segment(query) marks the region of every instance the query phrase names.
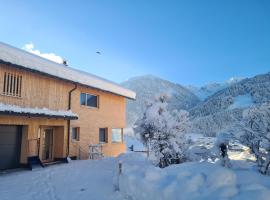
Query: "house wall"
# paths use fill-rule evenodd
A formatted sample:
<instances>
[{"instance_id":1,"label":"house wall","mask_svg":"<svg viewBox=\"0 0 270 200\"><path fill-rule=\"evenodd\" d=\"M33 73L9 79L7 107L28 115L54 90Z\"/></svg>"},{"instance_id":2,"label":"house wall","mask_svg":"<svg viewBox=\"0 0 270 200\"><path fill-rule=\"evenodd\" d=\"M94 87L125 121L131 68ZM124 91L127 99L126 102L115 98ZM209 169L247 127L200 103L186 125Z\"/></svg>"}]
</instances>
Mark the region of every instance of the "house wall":
<instances>
[{"instance_id":1,"label":"house wall","mask_svg":"<svg viewBox=\"0 0 270 200\"><path fill-rule=\"evenodd\" d=\"M79 145L82 150L81 157L85 157L87 155L88 149L89 144L99 144L99 128L108 128L108 143L103 144L103 153L107 156L116 156L124 152L126 148L124 143L112 143L111 137L112 139L111 130L113 128L125 128L125 123L126 101L124 97L119 96L104 92L96 90L83 87L78 87L72 94L72 100L71 109L79 115L79 120L75 120L71 121L71 127L80 127L80 141L75 141L71 140L70 149L70 154L75 156L78 155L78 149ZM99 98L99 108L92 108L85 106L80 105L80 93L85 93L97 95Z\"/></svg>"},{"instance_id":2,"label":"house wall","mask_svg":"<svg viewBox=\"0 0 270 200\"><path fill-rule=\"evenodd\" d=\"M55 144L57 144L54 155L55 158L62 158L66 157L67 139L67 135L64 133L67 133L67 124L65 120L57 119L35 118L10 116L6 115L0 115L0 124L9 125L19 125L23 126L22 131L21 153L20 160L22 164L27 164L27 157L37 155L37 140L39 137L43 127L54 127L55 131Z\"/></svg>"},{"instance_id":3,"label":"house wall","mask_svg":"<svg viewBox=\"0 0 270 200\"><path fill-rule=\"evenodd\" d=\"M46 108L54 110L67 110L68 106L68 92L74 87L73 84L41 75L23 70L21 70L1 64L0 65L0 75L1 79L0 84L0 102L5 104L9 104L21 106L26 107L31 107ZM5 71L15 73L22 75L22 93L21 97L13 97L2 95L3 89L3 83L4 83L3 79Z\"/></svg>"},{"instance_id":4,"label":"house wall","mask_svg":"<svg viewBox=\"0 0 270 200\"><path fill-rule=\"evenodd\" d=\"M88 149L89 144L99 144L99 128L108 128L108 143L103 145L103 149L105 156L116 156L121 153L125 152L125 143L111 143L111 128L125 128L125 120L126 104L125 97L120 96L94 89L86 88L88 87L79 86L72 94L72 99L71 110L79 116L79 120L71 120L71 127L80 127L80 141L70 141L70 156L78 156L78 150L80 146L84 153L83 159L87 157ZM70 90L74 88L74 84L35 73L0 64L0 102L6 104L18 105L23 107L44 108L44 107L53 110L67 110L68 106L68 94ZM28 125L24 127L23 136L23 140L28 140L37 137L32 134L36 134L39 126L47 125L64 126L65 135L57 138L63 138L65 143L67 139L67 130L66 121L62 120L59 125L59 120L47 119L31 118L31 120L23 117L8 117L6 118L0 117L0 124L5 124L8 120L8 124ZM17 73L22 75L22 97L10 97L2 95L3 81L1 81L5 71ZM80 92L94 94L99 96L99 108L91 108L80 105ZM56 146L57 154L62 155L65 150L58 150L58 146ZM25 162L26 158L22 155L22 161ZM63 143L61 148L65 148L66 144ZM22 149L22 153L26 150ZM28 133L27 136L24 134Z\"/></svg>"}]
</instances>

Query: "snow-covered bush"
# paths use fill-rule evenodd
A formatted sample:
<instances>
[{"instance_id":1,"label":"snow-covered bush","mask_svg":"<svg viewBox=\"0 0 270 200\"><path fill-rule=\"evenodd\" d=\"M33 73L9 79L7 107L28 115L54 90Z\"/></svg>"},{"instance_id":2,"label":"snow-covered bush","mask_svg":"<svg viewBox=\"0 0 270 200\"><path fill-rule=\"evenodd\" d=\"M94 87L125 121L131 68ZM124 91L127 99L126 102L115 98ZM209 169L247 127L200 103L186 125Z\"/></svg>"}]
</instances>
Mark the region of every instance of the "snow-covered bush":
<instances>
[{"instance_id":1,"label":"snow-covered bush","mask_svg":"<svg viewBox=\"0 0 270 200\"><path fill-rule=\"evenodd\" d=\"M265 103L259 106L255 106L248 109L243 112L243 120L237 126L239 131L238 137L242 143L250 148L252 153L255 155L260 172L264 174L268 173L270 162L270 103Z\"/></svg>"},{"instance_id":2,"label":"snow-covered bush","mask_svg":"<svg viewBox=\"0 0 270 200\"><path fill-rule=\"evenodd\" d=\"M150 154L150 158L154 161L155 164L162 168L174 163L183 162L185 157L186 143L186 138L184 134L188 127L189 122L188 117L188 112L184 111L175 111L171 113L167 110L168 95L162 94L156 98L154 102L150 103L147 106L142 118L137 120L134 127L134 131L136 135L138 135L142 142L147 148Z\"/></svg>"},{"instance_id":3,"label":"snow-covered bush","mask_svg":"<svg viewBox=\"0 0 270 200\"><path fill-rule=\"evenodd\" d=\"M222 166L227 167L231 167L231 164L228 155L228 148L229 142L231 137L230 134L229 134L225 132L221 132L217 135L215 145L216 152L217 150L217 155L219 158Z\"/></svg>"}]
</instances>

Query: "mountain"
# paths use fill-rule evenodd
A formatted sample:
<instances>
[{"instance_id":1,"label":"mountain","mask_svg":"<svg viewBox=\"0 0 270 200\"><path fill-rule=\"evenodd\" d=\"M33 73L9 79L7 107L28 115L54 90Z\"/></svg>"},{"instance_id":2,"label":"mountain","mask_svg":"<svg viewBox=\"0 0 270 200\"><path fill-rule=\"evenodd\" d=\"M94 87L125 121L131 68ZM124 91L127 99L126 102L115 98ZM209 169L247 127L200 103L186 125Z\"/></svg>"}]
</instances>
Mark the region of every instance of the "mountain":
<instances>
[{"instance_id":1,"label":"mountain","mask_svg":"<svg viewBox=\"0 0 270 200\"><path fill-rule=\"evenodd\" d=\"M239 77L233 77L223 83L210 83L205 85L201 87L198 87L190 85L186 86L186 88L190 90L192 92L199 98L202 100L204 100L208 97L212 95L220 90L224 89L238 82L243 80L245 78Z\"/></svg>"},{"instance_id":2,"label":"mountain","mask_svg":"<svg viewBox=\"0 0 270 200\"><path fill-rule=\"evenodd\" d=\"M152 75L146 75L144 76L140 76L132 78L122 83L121 85L136 92L137 94L136 101L131 100L127 100L127 126L132 126L137 119L141 116L145 108L147 102L151 101L158 95L162 93L167 93L170 97L168 106L169 110L179 109L183 109L188 110L197 105L200 101L197 96L187 89L179 84L176 84L166 80L156 77Z\"/></svg>"},{"instance_id":3,"label":"mountain","mask_svg":"<svg viewBox=\"0 0 270 200\"><path fill-rule=\"evenodd\" d=\"M205 95L204 100L200 100L192 91L192 89L167 81L151 75L149 75L132 78L121 85L135 91L137 94L137 101L127 100L127 126L131 127L138 117L142 115L147 101L154 100L155 96L161 93L168 93L171 97L170 101L168 106L170 110L177 109L184 109L189 111L192 122L193 132L200 133L205 135L212 136L221 131L231 127L237 120L241 119L243 110L253 105L259 105L266 102L270 102L270 73L268 73L255 76L255 77L243 79L244 78L232 78L224 83L220 84L219 83L209 84L203 87L199 88L200 92Z\"/></svg>"},{"instance_id":4,"label":"mountain","mask_svg":"<svg viewBox=\"0 0 270 200\"><path fill-rule=\"evenodd\" d=\"M203 131L203 133L209 135L213 135L217 132L230 126L234 121L239 119L242 115L242 111L247 108L253 105L258 105L266 102L270 102L270 73L259 75L253 77L244 79L239 82L234 83L227 87L222 89L210 96L202 102L190 109L190 114L193 119L194 128L198 131Z\"/></svg>"}]
</instances>

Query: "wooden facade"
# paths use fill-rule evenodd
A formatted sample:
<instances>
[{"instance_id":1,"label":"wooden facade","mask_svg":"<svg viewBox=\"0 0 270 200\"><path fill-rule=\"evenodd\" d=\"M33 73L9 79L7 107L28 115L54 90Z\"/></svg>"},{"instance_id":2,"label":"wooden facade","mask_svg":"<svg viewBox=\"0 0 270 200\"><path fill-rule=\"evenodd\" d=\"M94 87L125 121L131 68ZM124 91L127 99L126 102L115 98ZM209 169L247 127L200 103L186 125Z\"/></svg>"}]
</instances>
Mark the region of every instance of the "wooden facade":
<instances>
[{"instance_id":1,"label":"wooden facade","mask_svg":"<svg viewBox=\"0 0 270 200\"><path fill-rule=\"evenodd\" d=\"M80 127L80 140L78 141L71 140L70 151L71 155L78 155L78 146L81 147L82 152L81 153L84 158L88 152L87 153L89 144L99 144L99 128L107 128L107 143L103 143L103 151L106 156L116 156L121 153L125 152L125 143L113 143L111 139L112 138L111 131L114 128L125 128L125 117L126 101L124 97L119 96L104 92L80 86L72 93L71 104L71 110L75 112L79 116L79 120L71 120L71 127ZM80 105L80 93L85 93L97 95L99 99L99 104L98 108L92 108L85 106Z\"/></svg>"},{"instance_id":2,"label":"wooden facade","mask_svg":"<svg viewBox=\"0 0 270 200\"><path fill-rule=\"evenodd\" d=\"M2 64L0 66L0 103L7 105L14 105L22 107L35 108L46 108L52 110L68 110L69 106L72 112L78 115L78 120L70 120L46 117L20 116L0 115L0 125L13 125L20 126L22 131L20 158L20 163L27 164L27 158L33 156L38 155L43 161L50 157L50 160L60 159L69 156L75 157L83 159L88 157L88 153L89 145L99 144L99 128L106 128L107 132L107 142L102 144L102 153L106 156L116 156L125 151L125 144L122 142L113 143L112 140L111 130L114 128L125 128L125 117L126 101L125 97L84 86L52 77L21 69L11 65ZM20 95L16 92L18 87L17 78L14 81L15 85L13 89L15 95L5 93L7 90L4 84L5 77L7 73L14 74L14 77L21 77L20 88ZM80 93L94 94L98 96L98 108L91 108L80 104ZM50 140L52 140L51 152L45 151L45 158L42 146L45 141L47 142L50 130L54 133ZM79 132L79 136L78 140L73 140L71 136L72 128L78 128ZM46 138L44 134L47 134Z\"/></svg>"}]
</instances>

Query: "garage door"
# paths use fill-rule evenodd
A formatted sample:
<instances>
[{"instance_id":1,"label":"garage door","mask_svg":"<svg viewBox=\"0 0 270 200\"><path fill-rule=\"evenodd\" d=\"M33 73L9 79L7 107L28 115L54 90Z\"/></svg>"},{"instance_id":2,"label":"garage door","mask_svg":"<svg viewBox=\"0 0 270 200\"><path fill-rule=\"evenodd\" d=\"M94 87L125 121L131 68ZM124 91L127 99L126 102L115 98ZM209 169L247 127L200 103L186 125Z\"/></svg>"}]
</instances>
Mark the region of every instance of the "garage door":
<instances>
[{"instance_id":1,"label":"garage door","mask_svg":"<svg viewBox=\"0 0 270 200\"><path fill-rule=\"evenodd\" d=\"M19 126L8 126L0 125L0 170L6 169L10 169L15 168L19 166L20 151L21 145L21 127Z\"/></svg>"}]
</instances>

